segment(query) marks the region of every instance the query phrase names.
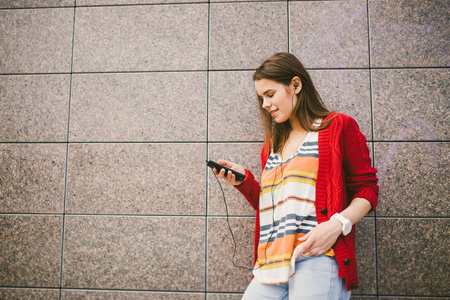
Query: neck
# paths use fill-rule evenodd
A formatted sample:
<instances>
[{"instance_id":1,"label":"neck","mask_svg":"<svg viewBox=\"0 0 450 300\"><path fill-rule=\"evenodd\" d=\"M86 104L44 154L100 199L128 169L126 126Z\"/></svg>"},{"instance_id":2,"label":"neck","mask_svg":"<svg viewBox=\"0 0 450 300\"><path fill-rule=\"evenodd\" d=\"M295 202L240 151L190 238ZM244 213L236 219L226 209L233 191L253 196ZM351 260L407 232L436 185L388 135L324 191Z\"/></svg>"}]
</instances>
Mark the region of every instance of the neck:
<instances>
[{"instance_id":1,"label":"neck","mask_svg":"<svg viewBox=\"0 0 450 300\"><path fill-rule=\"evenodd\" d=\"M293 122L291 119L290 121L292 129L291 134L292 132L299 133L304 133L308 131L309 130L304 129L299 123L298 121Z\"/></svg>"}]
</instances>

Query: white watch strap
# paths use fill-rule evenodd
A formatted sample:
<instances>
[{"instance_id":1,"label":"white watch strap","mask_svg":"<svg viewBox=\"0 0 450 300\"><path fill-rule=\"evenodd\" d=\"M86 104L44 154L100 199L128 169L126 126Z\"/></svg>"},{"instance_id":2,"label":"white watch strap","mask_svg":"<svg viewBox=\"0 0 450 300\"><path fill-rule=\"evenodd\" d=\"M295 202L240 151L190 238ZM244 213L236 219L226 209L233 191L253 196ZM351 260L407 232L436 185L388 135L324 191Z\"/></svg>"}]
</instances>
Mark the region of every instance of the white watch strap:
<instances>
[{"instance_id":1,"label":"white watch strap","mask_svg":"<svg viewBox=\"0 0 450 300\"><path fill-rule=\"evenodd\" d=\"M336 213L330 218L335 218L339 220L343 225L342 228L343 233L342 233L344 236L348 234L351 230L352 226L351 222L349 220L338 213Z\"/></svg>"}]
</instances>

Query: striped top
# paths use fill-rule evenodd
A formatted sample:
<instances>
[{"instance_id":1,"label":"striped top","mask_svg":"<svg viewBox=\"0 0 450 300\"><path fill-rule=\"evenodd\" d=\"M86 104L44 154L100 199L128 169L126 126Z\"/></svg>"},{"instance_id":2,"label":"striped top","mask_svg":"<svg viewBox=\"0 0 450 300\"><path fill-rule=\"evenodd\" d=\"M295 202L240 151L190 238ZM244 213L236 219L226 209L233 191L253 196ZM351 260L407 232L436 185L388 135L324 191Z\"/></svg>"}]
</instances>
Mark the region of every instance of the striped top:
<instances>
[{"instance_id":1,"label":"striped top","mask_svg":"<svg viewBox=\"0 0 450 300\"><path fill-rule=\"evenodd\" d=\"M306 234L317 225L315 209L315 192L318 169L318 132L309 132L304 141L294 153L286 161L282 161L281 156L277 153L271 153L269 157L262 175L260 197L260 238L258 250L258 258L253 273L256 279L262 283L270 284L285 283L295 273L295 261L292 255L295 249L299 244L298 238Z\"/></svg>"}]
</instances>

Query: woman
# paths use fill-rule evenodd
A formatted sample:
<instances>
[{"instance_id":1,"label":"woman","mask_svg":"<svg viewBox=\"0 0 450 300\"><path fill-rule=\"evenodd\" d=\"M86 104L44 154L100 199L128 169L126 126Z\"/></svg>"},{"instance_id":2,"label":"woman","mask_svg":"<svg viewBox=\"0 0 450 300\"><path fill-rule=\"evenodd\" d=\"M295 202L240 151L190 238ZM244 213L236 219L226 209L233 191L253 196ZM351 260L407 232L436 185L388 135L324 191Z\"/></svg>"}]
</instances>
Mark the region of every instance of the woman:
<instances>
[{"instance_id":1,"label":"woman","mask_svg":"<svg viewBox=\"0 0 450 300\"><path fill-rule=\"evenodd\" d=\"M254 277L245 292L242 299L350 299L350 289L358 286L357 269L355 255L355 224L376 207L378 194L376 169L372 167L366 140L353 119L343 114L328 111L316 90L308 73L296 57L288 53L277 53L265 61L255 72L253 77L257 93L262 120L266 131L266 141L261 151L262 173L261 185L256 181L250 171L239 165L223 160L218 162L246 175L245 181L238 181L230 171L226 177L224 170L215 173L236 187L256 210Z\"/></svg>"}]
</instances>

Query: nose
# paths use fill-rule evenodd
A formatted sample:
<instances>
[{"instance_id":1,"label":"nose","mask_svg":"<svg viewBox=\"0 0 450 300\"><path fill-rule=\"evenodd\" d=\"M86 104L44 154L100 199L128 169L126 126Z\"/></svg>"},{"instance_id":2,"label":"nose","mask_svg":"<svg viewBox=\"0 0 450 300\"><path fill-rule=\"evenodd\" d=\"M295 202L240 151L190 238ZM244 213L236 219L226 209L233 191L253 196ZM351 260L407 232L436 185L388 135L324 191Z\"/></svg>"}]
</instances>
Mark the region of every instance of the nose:
<instances>
[{"instance_id":1,"label":"nose","mask_svg":"<svg viewBox=\"0 0 450 300\"><path fill-rule=\"evenodd\" d=\"M264 96L262 106L264 109L269 110L269 108L271 105L267 98L265 97Z\"/></svg>"}]
</instances>

